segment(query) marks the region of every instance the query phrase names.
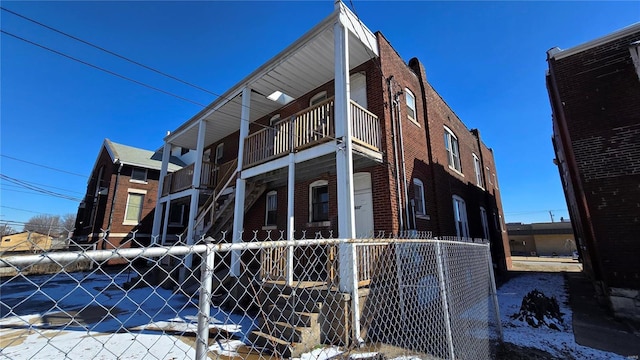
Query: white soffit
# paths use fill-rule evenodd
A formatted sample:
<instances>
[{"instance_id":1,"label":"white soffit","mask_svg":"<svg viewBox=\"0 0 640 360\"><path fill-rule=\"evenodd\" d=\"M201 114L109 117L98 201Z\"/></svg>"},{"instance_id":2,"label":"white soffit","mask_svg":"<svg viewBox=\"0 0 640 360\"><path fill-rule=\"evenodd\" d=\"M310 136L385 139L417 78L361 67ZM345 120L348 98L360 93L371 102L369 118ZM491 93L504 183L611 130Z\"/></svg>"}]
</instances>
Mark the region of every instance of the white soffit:
<instances>
[{"instance_id":1,"label":"white soffit","mask_svg":"<svg viewBox=\"0 0 640 360\"><path fill-rule=\"evenodd\" d=\"M279 91L295 99L334 79L334 24L341 18L349 35L349 55L350 69L378 56L377 40L374 34L366 28L344 4L339 4L344 14L334 12L279 54L267 62L212 103L204 110L183 124L164 139L175 145L192 149L196 148L198 128L197 122L204 118L207 122L205 144L209 145L239 130L242 107L241 91L245 85L252 89L250 111L250 121L252 122L282 107L280 103L267 99L270 94Z\"/></svg>"}]
</instances>

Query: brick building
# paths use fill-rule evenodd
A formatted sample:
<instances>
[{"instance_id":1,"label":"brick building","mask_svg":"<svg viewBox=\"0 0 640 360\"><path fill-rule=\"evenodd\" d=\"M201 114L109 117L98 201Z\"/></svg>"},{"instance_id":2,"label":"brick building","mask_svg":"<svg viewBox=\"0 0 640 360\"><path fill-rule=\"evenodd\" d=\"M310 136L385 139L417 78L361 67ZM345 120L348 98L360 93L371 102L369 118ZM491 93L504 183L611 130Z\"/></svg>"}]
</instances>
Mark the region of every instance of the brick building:
<instances>
[{"instance_id":1,"label":"brick building","mask_svg":"<svg viewBox=\"0 0 640 360\"><path fill-rule=\"evenodd\" d=\"M553 116L553 142L558 166L585 271L593 280L599 295L618 315L640 318L640 269L637 264L640 250L640 135L640 24L636 24L600 38L565 50L554 48L547 52L549 69L546 78Z\"/></svg>"},{"instance_id":2,"label":"brick building","mask_svg":"<svg viewBox=\"0 0 640 360\"><path fill-rule=\"evenodd\" d=\"M506 233L493 151L483 143L479 130L469 130L428 82L424 66L415 58L406 63L380 32L372 33L342 2L337 2L334 12L284 50L226 92L206 108L165 137L165 155L176 147L195 150L196 158L191 168L166 175L168 159L164 159L160 180L163 189L159 195L153 232L166 244L166 216L175 202L187 203L192 215L188 220L186 242L193 243L206 233L218 239L226 229L228 241L238 242L252 240L256 231L258 240L272 238L297 239L315 234L345 238L370 237L375 234L431 232L435 236L490 239L499 269L506 269L510 254L505 255Z\"/></svg>"},{"instance_id":3,"label":"brick building","mask_svg":"<svg viewBox=\"0 0 640 360\"><path fill-rule=\"evenodd\" d=\"M115 143L106 138L102 145L87 184L87 191L84 199L79 206L75 224L74 239L81 243L96 243L98 249L108 249L116 247L129 247L134 245L132 240L134 232L136 245L150 244L151 227L157 194L161 164L161 155L150 151ZM177 156L171 156L167 171L173 172L185 165ZM172 233L182 230L184 224L176 224L176 228L169 229Z\"/></svg>"}]
</instances>

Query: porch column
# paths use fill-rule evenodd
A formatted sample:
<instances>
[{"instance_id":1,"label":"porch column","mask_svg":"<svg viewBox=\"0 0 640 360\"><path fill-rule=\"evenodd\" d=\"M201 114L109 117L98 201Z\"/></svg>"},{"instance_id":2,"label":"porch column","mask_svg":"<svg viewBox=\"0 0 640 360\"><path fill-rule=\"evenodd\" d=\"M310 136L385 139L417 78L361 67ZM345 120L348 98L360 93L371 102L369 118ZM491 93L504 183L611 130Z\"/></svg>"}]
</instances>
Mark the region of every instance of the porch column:
<instances>
[{"instance_id":1,"label":"porch column","mask_svg":"<svg viewBox=\"0 0 640 360\"><path fill-rule=\"evenodd\" d=\"M336 160L337 197L338 213L338 234L341 239L355 239L355 221L353 175L352 128L349 106L350 93L349 78L349 55L348 32L344 24L349 19L345 18L343 6L338 0L335 5L340 11L339 21L334 25L335 104L335 128L337 141ZM359 319L359 302L357 284L357 263L355 245L350 243L342 243L339 248L339 287L342 292L350 293L352 297L352 325L354 342L361 342Z\"/></svg>"},{"instance_id":2,"label":"porch column","mask_svg":"<svg viewBox=\"0 0 640 360\"><path fill-rule=\"evenodd\" d=\"M163 149L162 162L159 180L153 223L152 231L151 246L158 244L158 238L160 231L162 215L161 211L162 205L160 201L162 194L164 185L164 181L166 176L168 172L168 165L171 153L171 144L165 141Z\"/></svg>"},{"instance_id":3,"label":"porch column","mask_svg":"<svg viewBox=\"0 0 640 360\"><path fill-rule=\"evenodd\" d=\"M195 243L195 227L198 214L199 191L200 183L200 174L202 166L206 128L206 122L200 119L199 123L195 162L194 167L194 171L192 181L192 188L190 198L190 205L187 232L187 245L191 245ZM187 269L191 269L192 265L192 255L190 255L185 258L185 265Z\"/></svg>"},{"instance_id":4,"label":"porch column","mask_svg":"<svg viewBox=\"0 0 640 360\"><path fill-rule=\"evenodd\" d=\"M164 223L161 238L161 245L165 245L166 244L166 240L168 227L170 211L170 198L165 202L164 203L165 205L163 209L164 209L163 219Z\"/></svg>"},{"instance_id":5,"label":"porch column","mask_svg":"<svg viewBox=\"0 0 640 360\"><path fill-rule=\"evenodd\" d=\"M238 157L236 187L232 236L232 240L233 244L242 242L242 235L244 220L244 210L246 182L242 177L242 172L245 139L249 134L250 110L251 90L246 86L242 92L242 105L240 121L240 127L238 151ZM231 265L230 274L236 277L240 276L241 271L240 264L241 251L235 250L231 254Z\"/></svg>"},{"instance_id":6,"label":"porch column","mask_svg":"<svg viewBox=\"0 0 640 360\"><path fill-rule=\"evenodd\" d=\"M290 151L288 156L289 164L288 168L287 199L287 240L294 240L295 223L294 208L295 178L295 157L293 149L293 142L294 121L295 117L292 117L289 129L289 147ZM286 264L287 262L286 279L288 285L293 285L294 253L295 249L292 245L287 248L287 255Z\"/></svg>"}]
</instances>

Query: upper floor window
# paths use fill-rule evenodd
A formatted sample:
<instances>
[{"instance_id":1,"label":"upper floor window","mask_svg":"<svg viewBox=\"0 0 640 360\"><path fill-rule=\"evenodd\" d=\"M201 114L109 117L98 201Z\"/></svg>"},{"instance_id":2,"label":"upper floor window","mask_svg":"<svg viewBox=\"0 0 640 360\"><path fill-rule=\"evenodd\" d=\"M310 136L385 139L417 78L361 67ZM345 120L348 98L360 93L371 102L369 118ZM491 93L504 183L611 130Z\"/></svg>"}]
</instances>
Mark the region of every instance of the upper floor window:
<instances>
[{"instance_id":1,"label":"upper floor window","mask_svg":"<svg viewBox=\"0 0 640 360\"><path fill-rule=\"evenodd\" d=\"M124 220L123 225L136 225L140 222L143 208L146 191L137 189L129 189L128 194L127 203L126 203Z\"/></svg>"},{"instance_id":2,"label":"upper floor window","mask_svg":"<svg viewBox=\"0 0 640 360\"><path fill-rule=\"evenodd\" d=\"M130 181L146 182L147 180L147 169L137 168L133 168L132 171Z\"/></svg>"},{"instance_id":3,"label":"upper floor window","mask_svg":"<svg viewBox=\"0 0 640 360\"><path fill-rule=\"evenodd\" d=\"M405 96L407 107L408 118L411 120L416 121L416 106L415 102L416 100L414 95L410 90L405 88Z\"/></svg>"},{"instance_id":4,"label":"upper floor window","mask_svg":"<svg viewBox=\"0 0 640 360\"><path fill-rule=\"evenodd\" d=\"M329 221L329 206L328 183L326 180L319 180L314 182L310 186L310 222L314 222Z\"/></svg>"},{"instance_id":5,"label":"upper floor window","mask_svg":"<svg viewBox=\"0 0 640 360\"><path fill-rule=\"evenodd\" d=\"M445 145L447 153L448 163L449 167L459 172L462 172L460 159L459 146L458 140L451 130L445 127L444 136Z\"/></svg>"},{"instance_id":6,"label":"upper floor window","mask_svg":"<svg viewBox=\"0 0 640 360\"><path fill-rule=\"evenodd\" d=\"M273 226L277 225L277 191L269 191L266 196L266 203L265 226Z\"/></svg>"},{"instance_id":7,"label":"upper floor window","mask_svg":"<svg viewBox=\"0 0 640 360\"><path fill-rule=\"evenodd\" d=\"M472 154L473 156L474 162L474 166L476 178L476 185L482 188L484 188L484 183L483 179L482 168L480 160L476 154Z\"/></svg>"},{"instance_id":8,"label":"upper floor window","mask_svg":"<svg viewBox=\"0 0 640 360\"><path fill-rule=\"evenodd\" d=\"M413 179L414 189L414 207L416 216L422 216L426 215L426 210L424 194L424 186L422 181L416 178Z\"/></svg>"},{"instance_id":9,"label":"upper floor window","mask_svg":"<svg viewBox=\"0 0 640 360\"><path fill-rule=\"evenodd\" d=\"M327 93L326 91L322 91L313 96L310 100L310 106L313 106L318 104L322 102L327 99Z\"/></svg>"}]
</instances>

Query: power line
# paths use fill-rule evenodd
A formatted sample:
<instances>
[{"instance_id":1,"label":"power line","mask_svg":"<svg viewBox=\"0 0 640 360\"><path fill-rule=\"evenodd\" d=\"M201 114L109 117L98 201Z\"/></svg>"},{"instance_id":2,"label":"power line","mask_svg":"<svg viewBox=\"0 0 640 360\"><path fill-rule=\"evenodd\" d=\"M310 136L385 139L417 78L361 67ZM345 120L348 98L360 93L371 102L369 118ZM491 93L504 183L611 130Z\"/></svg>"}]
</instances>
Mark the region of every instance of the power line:
<instances>
[{"instance_id":1,"label":"power line","mask_svg":"<svg viewBox=\"0 0 640 360\"><path fill-rule=\"evenodd\" d=\"M48 166L20 159L4 154L0 154L0 156L17 161L48 169L60 172L85 178L87 178L87 176L72 172L55 168Z\"/></svg>"},{"instance_id":2,"label":"power line","mask_svg":"<svg viewBox=\"0 0 640 360\"><path fill-rule=\"evenodd\" d=\"M34 185L31 185L21 180L10 177L0 173L0 179L4 180L25 188L36 192L73 201L82 201L82 199L76 198L69 195L59 193L48 190L38 187Z\"/></svg>"},{"instance_id":3,"label":"power line","mask_svg":"<svg viewBox=\"0 0 640 360\"><path fill-rule=\"evenodd\" d=\"M84 195L84 193L72 190L61 188L45 184L38 183L20 179L22 182L34 185L44 186L42 187L60 190L67 192L74 193L82 195Z\"/></svg>"},{"instance_id":4,"label":"power line","mask_svg":"<svg viewBox=\"0 0 640 360\"><path fill-rule=\"evenodd\" d=\"M46 215L51 215L51 214L39 212L34 211L25 209L18 208L2 205L0 205L0 207L8 209L20 211L32 213Z\"/></svg>"},{"instance_id":5,"label":"power line","mask_svg":"<svg viewBox=\"0 0 640 360\"><path fill-rule=\"evenodd\" d=\"M4 30L0 30L2 33L15 38L22 41L67 58L104 72L109 74L134 83L148 88L165 94L191 103L202 107L206 107L206 105L200 103L181 96L161 89L148 84L142 82L117 73L112 71L90 63L74 57L53 49L29 40Z\"/></svg>"},{"instance_id":6,"label":"power line","mask_svg":"<svg viewBox=\"0 0 640 360\"><path fill-rule=\"evenodd\" d=\"M112 51L67 33L25 16L0 6L1 9L14 15L43 27L72 39L119 58L156 73L166 77L197 89L215 96L219 97L221 96L209 90L166 73L136 61Z\"/></svg>"}]
</instances>

